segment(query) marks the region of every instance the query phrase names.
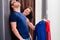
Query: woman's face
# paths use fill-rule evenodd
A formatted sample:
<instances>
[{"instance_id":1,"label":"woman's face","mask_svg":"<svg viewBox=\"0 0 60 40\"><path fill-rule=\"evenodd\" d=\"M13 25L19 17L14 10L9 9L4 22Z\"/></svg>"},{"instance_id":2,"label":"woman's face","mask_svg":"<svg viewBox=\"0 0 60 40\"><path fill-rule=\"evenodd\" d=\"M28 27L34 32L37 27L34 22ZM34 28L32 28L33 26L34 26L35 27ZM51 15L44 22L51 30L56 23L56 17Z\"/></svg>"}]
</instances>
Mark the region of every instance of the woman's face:
<instances>
[{"instance_id":1,"label":"woman's face","mask_svg":"<svg viewBox=\"0 0 60 40\"><path fill-rule=\"evenodd\" d=\"M26 16L30 14L31 10L28 8L24 10L24 13Z\"/></svg>"}]
</instances>

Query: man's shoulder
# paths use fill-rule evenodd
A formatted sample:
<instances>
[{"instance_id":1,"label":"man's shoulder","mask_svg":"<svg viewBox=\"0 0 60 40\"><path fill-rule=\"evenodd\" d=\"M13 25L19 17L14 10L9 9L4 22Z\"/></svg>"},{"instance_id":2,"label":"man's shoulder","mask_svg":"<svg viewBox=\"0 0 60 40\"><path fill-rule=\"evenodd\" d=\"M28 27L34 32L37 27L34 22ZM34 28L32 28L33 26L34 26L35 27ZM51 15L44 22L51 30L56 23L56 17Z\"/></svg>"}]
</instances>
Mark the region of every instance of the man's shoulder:
<instances>
[{"instance_id":1,"label":"man's shoulder","mask_svg":"<svg viewBox=\"0 0 60 40\"><path fill-rule=\"evenodd\" d=\"M16 13L15 12L11 12L10 15L10 17L16 17Z\"/></svg>"}]
</instances>

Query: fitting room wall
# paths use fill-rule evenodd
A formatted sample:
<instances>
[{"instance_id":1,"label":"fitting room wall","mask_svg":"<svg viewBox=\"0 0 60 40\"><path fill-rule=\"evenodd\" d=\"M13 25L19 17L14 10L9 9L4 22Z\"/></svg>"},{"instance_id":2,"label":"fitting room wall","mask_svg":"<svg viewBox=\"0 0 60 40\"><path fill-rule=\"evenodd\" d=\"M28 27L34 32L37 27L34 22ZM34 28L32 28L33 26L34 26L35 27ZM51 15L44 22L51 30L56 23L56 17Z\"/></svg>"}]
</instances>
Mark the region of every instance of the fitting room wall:
<instances>
[{"instance_id":1,"label":"fitting room wall","mask_svg":"<svg viewBox=\"0 0 60 40\"><path fill-rule=\"evenodd\" d=\"M35 0L35 24L36 24L41 20L42 10L42 0Z\"/></svg>"},{"instance_id":2,"label":"fitting room wall","mask_svg":"<svg viewBox=\"0 0 60 40\"><path fill-rule=\"evenodd\" d=\"M5 40L11 40L11 37L9 24L9 20L10 8L10 3L9 5L10 0L3 0L4 4L3 8L4 6L4 20L3 18L4 22L4 26L5 36Z\"/></svg>"},{"instance_id":3,"label":"fitting room wall","mask_svg":"<svg viewBox=\"0 0 60 40\"><path fill-rule=\"evenodd\" d=\"M60 40L60 30L59 32L60 26L60 0L47 0L47 4L48 10L47 11L49 20L50 18L51 26L51 36L52 40Z\"/></svg>"},{"instance_id":4,"label":"fitting room wall","mask_svg":"<svg viewBox=\"0 0 60 40\"><path fill-rule=\"evenodd\" d=\"M0 40L3 40L4 39L3 34L4 27L3 26L3 9L2 0L0 0Z\"/></svg>"},{"instance_id":5,"label":"fitting room wall","mask_svg":"<svg viewBox=\"0 0 60 40\"><path fill-rule=\"evenodd\" d=\"M11 40L10 33L8 20L9 18L9 12L10 14L9 9L9 0L0 0L0 40Z\"/></svg>"}]
</instances>

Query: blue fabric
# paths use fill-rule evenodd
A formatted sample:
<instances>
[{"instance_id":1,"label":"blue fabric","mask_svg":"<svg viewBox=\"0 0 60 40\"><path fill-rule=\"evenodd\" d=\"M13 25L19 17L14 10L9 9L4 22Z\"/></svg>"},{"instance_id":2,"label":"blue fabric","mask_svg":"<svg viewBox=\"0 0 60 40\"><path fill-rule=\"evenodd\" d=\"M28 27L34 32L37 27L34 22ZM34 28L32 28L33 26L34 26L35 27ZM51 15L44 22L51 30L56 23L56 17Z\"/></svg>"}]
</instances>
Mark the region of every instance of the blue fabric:
<instances>
[{"instance_id":1,"label":"blue fabric","mask_svg":"<svg viewBox=\"0 0 60 40\"><path fill-rule=\"evenodd\" d=\"M21 36L25 39L29 37L29 33L28 26L26 21L26 17L21 13L17 12L12 12L10 16L10 22L17 22L17 28Z\"/></svg>"},{"instance_id":2,"label":"blue fabric","mask_svg":"<svg viewBox=\"0 0 60 40\"><path fill-rule=\"evenodd\" d=\"M41 21L37 24L36 25L35 31L33 32L35 32L34 35L34 40L46 40L46 25L45 21L41 20L43 21Z\"/></svg>"}]
</instances>

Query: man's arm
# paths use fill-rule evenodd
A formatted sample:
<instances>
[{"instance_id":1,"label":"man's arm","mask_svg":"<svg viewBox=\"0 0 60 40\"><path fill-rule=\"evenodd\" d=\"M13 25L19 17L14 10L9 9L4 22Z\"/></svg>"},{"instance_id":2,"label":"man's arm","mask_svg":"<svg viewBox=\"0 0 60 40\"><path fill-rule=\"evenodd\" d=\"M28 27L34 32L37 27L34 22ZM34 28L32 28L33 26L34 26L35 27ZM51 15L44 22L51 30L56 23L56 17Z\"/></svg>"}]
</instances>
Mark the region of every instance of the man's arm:
<instances>
[{"instance_id":1,"label":"man's arm","mask_svg":"<svg viewBox=\"0 0 60 40\"><path fill-rule=\"evenodd\" d=\"M16 24L16 22L10 22L12 30L12 31L19 40L24 40L22 37L19 33L16 27L17 27Z\"/></svg>"},{"instance_id":2,"label":"man's arm","mask_svg":"<svg viewBox=\"0 0 60 40\"><path fill-rule=\"evenodd\" d=\"M25 19L27 19L27 23L29 27L33 30L35 30L35 26L30 22L28 18Z\"/></svg>"}]
</instances>

